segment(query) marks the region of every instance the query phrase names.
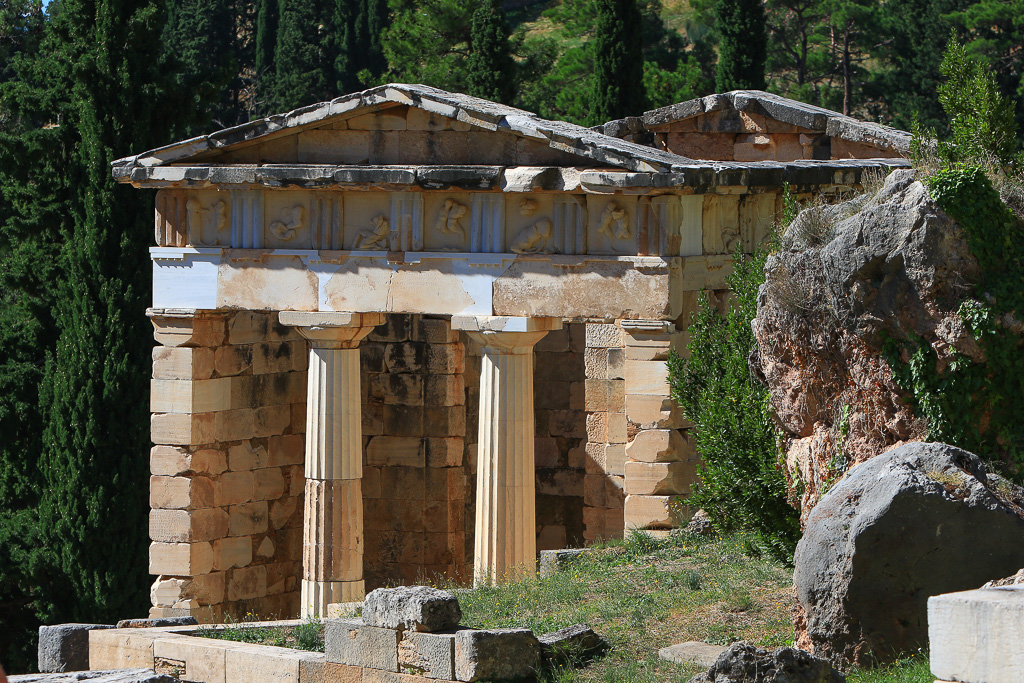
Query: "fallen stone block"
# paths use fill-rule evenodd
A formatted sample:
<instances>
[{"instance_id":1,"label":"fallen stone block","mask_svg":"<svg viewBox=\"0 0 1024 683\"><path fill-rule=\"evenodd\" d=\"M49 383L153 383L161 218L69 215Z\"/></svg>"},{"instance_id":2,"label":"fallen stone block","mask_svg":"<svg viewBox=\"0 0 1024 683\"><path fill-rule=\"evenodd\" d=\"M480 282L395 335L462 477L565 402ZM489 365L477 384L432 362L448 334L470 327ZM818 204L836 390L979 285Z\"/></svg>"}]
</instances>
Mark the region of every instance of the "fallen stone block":
<instances>
[{"instance_id":1,"label":"fallen stone block","mask_svg":"<svg viewBox=\"0 0 1024 683\"><path fill-rule=\"evenodd\" d=\"M603 639L586 624L580 623L537 637L541 647L542 658L545 662L558 664L562 663L579 662L605 649L607 645Z\"/></svg>"},{"instance_id":2,"label":"fallen stone block","mask_svg":"<svg viewBox=\"0 0 1024 683\"><path fill-rule=\"evenodd\" d=\"M451 680L455 677L454 668L455 632L447 633L413 632L405 632L398 646L398 672L436 679Z\"/></svg>"},{"instance_id":3,"label":"fallen stone block","mask_svg":"<svg viewBox=\"0 0 1024 683\"><path fill-rule=\"evenodd\" d=\"M80 671L16 675L8 677L9 683L74 683L80 681L90 681L94 683L178 683L177 679L168 675L156 673L153 669L139 668L135 669L125 669L94 671Z\"/></svg>"},{"instance_id":4,"label":"fallen stone block","mask_svg":"<svg viewBox=\"0 0 1024 683\"><path fill-rule=\"evenodd\" d=\"M167 617L140 619L132 619L122 620L118 622L116 628L150 628L197 625L198 621L194 617L188 616L183 616L179 617Z\"/></svg>"},{"instance_id":5,"label":"fallen stone block","mask_svg":"<svg viewBox=\"0 0 1024 683\"><path fill-rule=\"evenodd\" d=\"M473 630L469 629L457 631L455 641L455 674L457 680L469 682L485 680L490 681L512 680L534 676L541 663L541 647L539 641L528 628L511 629Z\"/></svg>"},{"instance_id":6,"label":"fallen stone block","mask_svg":"<svg viewBox=\"0 0 1024 683\"><path fill-rule=\"evenodd\" d=\"M733 644L721 654L706 672L693 677L689 683L734 683L740 681L785 681L789 683L845 683L845 676L831 666L828 660L795 648L781 647L771 652L743 642Z\"/></svg>"},{"instance_id":7,"label":"fallen stone block","mask_svg":"<svg viewBox=\"0 0 1024 683\"><path fill-rule=\"evenodd\" d=\"M1024 633L1024 585L1008 585L1000 587L959 592L933 596L928 599L927 615L931 672L940 680L961 681L965 683L1018 683L1024 670L1024 650L1019 646Z\"/></svg>"},{"instance_id":8,"label":"fallen stone block","mask_svg":"<svg viewBox=\"0 0 1024 683\"><path fill-rule=\"evenodd\" d=\"M727 650L726 646L721 646L695 641L688 641L663 648L658 651L659 659L681 664L694 664L705 667L709 667L713 665L721 654Z\"/></svg>"},{"instance_id":9,"label":"fallen stone block","mask_svg":"<svg viewBox=\"0 0 1024 683\"><path fill-rule=\"evenodd\" d=\"M539 573L540 577L547 577L570 566L582 556L588 549L561 549L559 550L545 550L540 552Z\"/></svg>"},{"instance_id":10,"label":"fallen stone block","mask_svg":"<svg viewBox=\"0 0 1024 683\"><path fill-rule=\"evenodd\" d=\"M363 605L363 620L366 625L382 628L424 632L435 632L451 630L457 626L462 614L457 598L452 593L424 586L409 586L393 588L381 588L370 592L365 598Z\"/></svg>"},{"instance_id":11,"label":"fallen stone block","mask_svg":"<svg viewBox=\"0 0 1024 683\"><path fill-rule=\"evenodd\" d=\"M37 666L40 672L48 673L89 670L89 632L93 630L115 628L110 625L71 623L48 626L40 626L38 633Z\"/></svg>"}]
</instances>

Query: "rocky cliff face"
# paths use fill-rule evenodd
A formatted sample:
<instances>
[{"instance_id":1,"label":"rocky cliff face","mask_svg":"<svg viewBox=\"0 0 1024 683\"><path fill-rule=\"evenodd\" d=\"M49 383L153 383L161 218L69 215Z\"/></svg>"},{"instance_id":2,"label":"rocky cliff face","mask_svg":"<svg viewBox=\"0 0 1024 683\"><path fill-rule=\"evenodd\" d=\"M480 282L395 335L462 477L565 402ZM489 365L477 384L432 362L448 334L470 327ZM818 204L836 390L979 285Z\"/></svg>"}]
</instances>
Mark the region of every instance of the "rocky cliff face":
<instances>
[{"instance_id":1,"label":"rocky cliff face","mask_svg":"<svg viewBox=\"0 0 1024 683\"><path fill-rule=\"evenodd\" d=\"M751 368L769 384L773 409L787 437L786 462L792 492L801 498L804 519L824 491L850 467L902 443L926 438L926 426L914 413L883 355L886 340L920 340L935 349L940 371L957 353L978 359L982 353L956 313L960 302L971 293L979 275L978 263L969 252L964 231L932 201L912 170L894 171L874 196L865 195L841 205L818 207L803 211L786 233L781 250L769 259L753 328L759 347L751 359Z\"/></svg>"}]
</instances>

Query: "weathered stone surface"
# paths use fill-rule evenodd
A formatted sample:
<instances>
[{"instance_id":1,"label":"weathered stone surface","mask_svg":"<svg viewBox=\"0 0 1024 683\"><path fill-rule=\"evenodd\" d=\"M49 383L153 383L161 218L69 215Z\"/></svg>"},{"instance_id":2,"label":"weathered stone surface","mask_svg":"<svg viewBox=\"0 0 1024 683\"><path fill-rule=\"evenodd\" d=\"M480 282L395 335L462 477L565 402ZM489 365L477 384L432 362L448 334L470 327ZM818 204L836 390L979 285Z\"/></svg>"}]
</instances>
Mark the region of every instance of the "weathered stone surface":
<instances>
[{"instance_id":1,"label":"weathered stone surface","mask_svg":"<svg viewBox=\"0 0 1024 683\"><path fill-rule=\"evenodd\" d=\"M979 278L979 265L969 251L965 232L935 204L913 171L893 171L877 194L834 207L804 210L786 233L783 248L770 257L766 266L767 279L759 294L757 316L752 325L759 346L751 366L766 379L773 411L788 438L786 464L794 489L799 469L803 517L812 509L826 482L836 477L833 461L841 437L843 455L856 465L899 443L924 439L924 427L898 385L882 350L886 340L922 339L937 356L936 366L943 367L959 355L982 361L979 347L959 316L958 308Z\"/></svg>"},{"instance_id":2,"label":"weathered stone surface","mask_svg":"<svg viewBox=\"0 0 1024 683\"><path fill-rule=\"evenodd\" d=\"M461 630L457 632L455 642L455 675L460 682L513 680L533 676L541 663L541 647L539 641L528 628L477 630Z\"/></svg>"},{"instance_id":3,"label":"weathered stone surface","mask_svg":"<svg viewBox=\"0 0 1024 683\"><path fill-rule=\"evenodd\" d=\"M1018 683L1024 668L1024 651L1019 645L1024 637L1024 592L1019 585L1011 584L1005 586L933 596L928 599L928 632L931 671L938 679L974 683Z\"/></svg>"},{"instance_id":4,"label":"weathered stone surface","mask_svg":"<svg viewBox=\"0 0 1024 683\"><path fill-rule=\"evenodd\" d=\"M719 656L706 673L700 674L691 679L690 683L842 683L846 680L844 675L833 668L828 661L796 648L781 647L769 652L742 641L732 645Z\"/></svg>"},{"instance_id":5,"label":"weathered stone surface","mask_svg":"<svg viewBox=\"0 0 1024 683\"><path fill-rule=\"evenodd\" d=\"M454 663L455 633L430 633L414 632L405 632L398 646L398 661L399 671L403 673L423 676L427 678L450 680L454 678Z\"/></svg>"},{"instance_id":6,"label":"weathered stone surface","mask_svg":"<svg viewBox=\"0 0 1024 683\"><path fill-rule=\"evenodd\" d=\"M146 628L197 625L198 621L193 617L187 617L182 617L135 619L122 620L118 622L116 628Z\"/></svg>"},{"instance_id":7,"label":"weathered stone surface","mask_svg":"<svg viewBox=\"0 0 1024 683\"><path fill-rule=\"evenodd\" d=\"M38 652L38 668L40 672L48 673L89 670L89 631L100 629L112 629L112 625L69 623L49 626L44 625L39 627Z\"/></svg>"},{"instance_id":8,"label":"weathered stone surface","mask_svg":"<svg viewBox=\"0 0 1024 683\"><path fill-rule=\"evenodd\" d=\"M860 464L823 496L808 518L804 534L796 549L794 581L802 617L797 623L799 641L834 663L884 661L927 646L927 596L976 587L1024 566L1024 521L1020 509L1021 490L1003 481L997 489L976 455L955 447L931 443L910 443ZM1014 501L1003 497L1006 491L1013 492Z\"/></svg>"},{"instance_id":9,"label":"weathered stone surface","mask_svg":"<svg viewBox=\"0 0 1024 683\"><path fill-rule=\"evenodd\" d=\"M94 683L177 683L177 679L171 676L163 674L158 674L152 669L137 668L95 671L78 671L67 673L48 673L17 675L8 677L9 683L75 683L79 681L90 681Z\"/></svg>"},{"instance_id":10,"label":"weathered stone surface","mask_svg":"<svg viewBox=\"0 0 1024 683\"><path fill-rule=\"evenodd\" d=\"M540 550L539 569L539 573L541 577L546 577L569 567L587 552L587 549L580 548L576 549Z\"/></svg>"},{"instance_id":11,"label":"weathered stone surface","mask_svg":"<svg viewBox=\"0 0 1024 683\"><path fill-rule=\"evenodd\" d=\"M381 588L370 592L365 598L363 610L363 618L366 624L383 628L428 632L433 632L449 630L457 626L462 614L457 598L452 593L424 586L407 586L394 588Z\"/></svg>"},{"instance_id":12,"label":"weathered stone surface","mask_svg":"<svg viewBox=\"0 0 1024 683\"><path fill-rule=\"evenodd\" d=\"M660 659L681 664L694 664L706 667L714 665L720 655L728 649L724 646L714 645L702 642L690 641L662 648L657 652Z\"/></svg>"},{"instance_id":13,"label":"weathered stone surface","mask_svg":"<svg viewBox=\"0 0 1024 683\"><path fill-rule=\"evenodd\" d=\"M379 669L398 672L398 649L399 631L390 629L367 626L362 618L330 619L325 622L325 652L328 662Z\"/></svg>"},{"instance_id":14,"label":"weathered stone surface","mask_svg":"<svg viewBox=\"0 0 1024 683\"><path fill-rule=\"evenodd\" d=\"M579 623L553 632L538 636L543 659L548 662L559 662L572 661L577 662L606 648L607 644L593 629L586 624Z\"/></svg>"}]
</instances>

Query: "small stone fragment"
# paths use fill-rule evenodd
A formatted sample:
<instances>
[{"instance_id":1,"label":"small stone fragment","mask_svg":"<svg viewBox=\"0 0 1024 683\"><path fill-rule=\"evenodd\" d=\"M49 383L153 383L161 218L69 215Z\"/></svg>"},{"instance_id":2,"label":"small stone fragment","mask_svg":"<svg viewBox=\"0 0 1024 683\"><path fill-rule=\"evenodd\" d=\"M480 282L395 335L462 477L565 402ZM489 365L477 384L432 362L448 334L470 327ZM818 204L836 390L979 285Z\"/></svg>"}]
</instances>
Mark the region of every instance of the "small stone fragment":
<instances>
[{"instance_id":1,"label":"small stone fragment","mask_svg":"<svg viewBox=\"0 0 1024 683\"><path fill-rule=\"evenodd\" d=\"M604 649L607 645L603 639L586 624L579 623L538 637L541 647L542 656L545 661L554 663L577 662Z\"/></svg>"},{"instance_id":2,"label":"small stone fragment","mask_svg":"<svg viewBox=\"0 0 1024 683\"><path fill-rule=\"evenodd\" d=\"M363 619L366 625L392 629L426 632L434 632L452 630L457 626L462 614L457 598L452 593L424 586L409 586L393 588L380 588L370 592L365 598L363 606Z\"/></svg>"},{"instance_id":3,"label":"small stone fragment","mask_svg":"<svg viewBox=\"0 0 1024 683\"><path fill-rule=\"evenodd\" d=\"M539 641L528 628L475 630L468 629L457 631L455 641L455 672L457 680L469 682L485 680L490 681L501 681L525 678L535 675L541 661L541 647Z\"/></svg>"},{"instance_id":4,"label":"small stone fragment","mask_svg":"<svg viewBox=\"0 0 1024 683\"><path fill-rule=\"evenodd\" d=\"M558 550L545 550L540 552L539 573L541 577L546 577L551 575L570 566L588 550L585 549L562 549Z\"/></svg>"},{"instance_id":5,"label":"small stone fragment","mask_svg":"<svg viewBox=\"0 0 1024 683\"><path fill-rule=\"evenodd\" d=\"M788 647L780 647L771 652L743 642L733 644L723 652L707 671L690 679L690 683L738 683L748 681L770 683L845 683L845 676L831 666L828 660L813 655L806 651Z\"/></svg>"},{"instance_id":6,"label":"small stone fragment","mask_svg":"<svg viewBox=\"0 0 1024 683\"><path fill-rule=\"evenodd\" d=\"M681 664L695 664L706 667L712 666L727 648L723 646L714 645L702 642L688 641L663 648L659 650L658 655L660 659Z\"/></svg>"}]
</instances>

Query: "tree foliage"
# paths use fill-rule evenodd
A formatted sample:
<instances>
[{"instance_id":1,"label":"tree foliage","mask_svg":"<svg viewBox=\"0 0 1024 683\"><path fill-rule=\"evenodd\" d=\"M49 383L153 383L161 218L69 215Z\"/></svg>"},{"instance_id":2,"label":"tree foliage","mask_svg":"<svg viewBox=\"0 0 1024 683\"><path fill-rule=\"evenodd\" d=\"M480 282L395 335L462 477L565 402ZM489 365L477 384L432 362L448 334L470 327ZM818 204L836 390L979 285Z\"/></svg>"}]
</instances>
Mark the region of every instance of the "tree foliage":
<instances>
[{"instance_id":1,"label":"tree foliage","mask_svg":"<svg viewBox=\"0 0 1024 683\"><path fill-rule=\"evenodd\" d=\"M512 103L515 92L515 69L506 17L499 0L482 0L474 11L471 20L467 66L467 94L508 104Z\"/></svg>"},{"instance_id":2,"label":"tree foliage","mask_svg":"<svg viewBox=\"0 0 1024 683\"><path fill-rule=\"evenodd\" d=\"M646 109L643 85L644 65L641 47L642 37L642 17L635 0L596 0L595 7L596 13L594 51L594 75L589 124L595 125L611 120L623 118Z\"/></svg>"},{"instance_id":3,"label":"tree foliage","mask_svg":"<svg viewBox=\"0 0 1024 683\"><path fill-rule=\"evenodd\" d=\"M767 33L764 8L760 0L718 0L714 10L715 28L720 38L716 77L716 89L721 92L739 89L766 89L765 68L767 53Z\"/></svg>"}]
</instances>

